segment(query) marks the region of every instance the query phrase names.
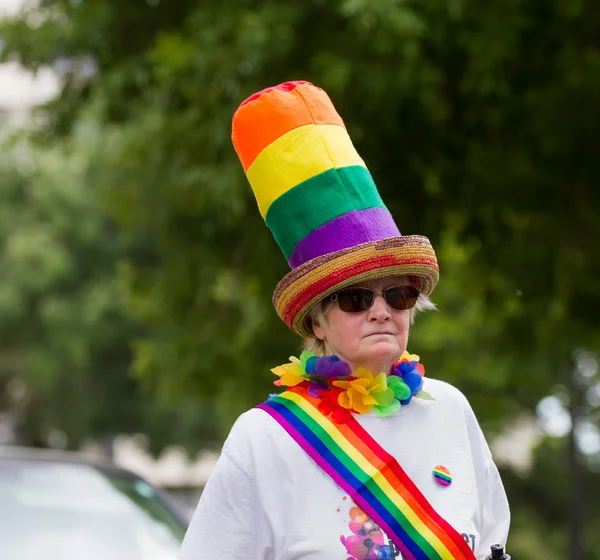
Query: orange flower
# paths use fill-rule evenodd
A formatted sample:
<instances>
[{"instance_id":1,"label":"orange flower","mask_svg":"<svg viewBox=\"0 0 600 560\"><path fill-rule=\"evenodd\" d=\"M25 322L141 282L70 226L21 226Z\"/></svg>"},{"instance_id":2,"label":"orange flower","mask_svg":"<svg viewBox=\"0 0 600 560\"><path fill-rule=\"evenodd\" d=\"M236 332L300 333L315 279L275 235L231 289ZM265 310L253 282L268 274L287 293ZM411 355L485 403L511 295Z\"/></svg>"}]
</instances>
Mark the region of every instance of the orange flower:
<instances>
[{"instance_id":1,"label":"orange flower","mask_svg":"<svg viewBox=\"0 0 600 560\"><path fill-rule=\"evenodd\" d=\"M385 373L380 373L375 376L369 371L364 368L358 368L357 370L349 380L338 380L333 382L333 385L344 390L339 396L338 400L340 405L344 408L353 410L361 414L368 412L375 406L386 406L392 403L394 396L392 389L387 386L387 377Z\"/></svg>"}]
</instances>

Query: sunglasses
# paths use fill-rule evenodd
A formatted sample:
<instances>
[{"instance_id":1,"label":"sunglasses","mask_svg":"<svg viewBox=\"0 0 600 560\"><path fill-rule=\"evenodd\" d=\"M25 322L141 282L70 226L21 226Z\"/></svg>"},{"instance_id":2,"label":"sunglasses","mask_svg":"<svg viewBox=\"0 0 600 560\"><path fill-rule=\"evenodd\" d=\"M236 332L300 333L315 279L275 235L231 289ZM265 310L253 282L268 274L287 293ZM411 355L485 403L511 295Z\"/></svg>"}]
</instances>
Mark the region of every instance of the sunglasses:
<instances>
[{"instance_id":1,"label":"sunglasses","mask_svg":"<svg viewBox=\"0 0 600 560\"><path fill-rule=\"evenodd\" d=\"M346 288L334 293L327 298L327 301L336 302L341 310L348 313L359 313L368 309L373 305L376 295L381 295L389 307L396 310L408 310L415 306L420 293L415 287L408 285L394 286L386 289L382 292L377 292L368 288L362 287L354 287Z\"/></svg>"}]
</instances>

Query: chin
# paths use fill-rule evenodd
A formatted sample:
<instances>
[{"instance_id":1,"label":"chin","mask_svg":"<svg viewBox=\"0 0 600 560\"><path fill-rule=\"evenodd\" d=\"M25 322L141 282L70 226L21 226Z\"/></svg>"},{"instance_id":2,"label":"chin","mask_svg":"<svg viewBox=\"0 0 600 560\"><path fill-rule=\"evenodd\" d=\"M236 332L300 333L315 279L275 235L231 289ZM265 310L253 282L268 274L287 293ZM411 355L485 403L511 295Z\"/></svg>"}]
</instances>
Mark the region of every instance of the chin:
<instances>
[{"instance_id":1,"label":"chin","mask_svg":"<svg viewBox=\"0 0 600 560\"><path fill-rule=\"evenodd\" d=\"M396 360L402 353L402 351L398 344L392 343L385 341L378 341L369 348L365 355L366 358L372 360L386 360L388 359L392 361Z\"/></svg>"}]
</instances>

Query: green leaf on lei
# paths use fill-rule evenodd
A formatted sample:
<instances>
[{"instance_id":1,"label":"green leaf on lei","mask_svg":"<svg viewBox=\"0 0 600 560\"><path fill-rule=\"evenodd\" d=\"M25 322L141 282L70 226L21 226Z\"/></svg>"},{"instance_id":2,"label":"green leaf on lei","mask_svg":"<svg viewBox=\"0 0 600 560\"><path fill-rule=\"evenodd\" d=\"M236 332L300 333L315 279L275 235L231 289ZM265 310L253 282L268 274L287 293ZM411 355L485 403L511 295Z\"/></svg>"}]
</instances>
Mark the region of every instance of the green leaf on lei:
<instances>
[{"instance_id":1,"label":"green leaf on lei","mask_svg":"<svg viewBox=\"0 0 600 560\"><path fill-rule=\"evenodd\" d=\"M420 399L435 401L436 399L428 393L425 391L420 391L413 396L416 398L422 398Z\"/></svg>"}]
</instances>

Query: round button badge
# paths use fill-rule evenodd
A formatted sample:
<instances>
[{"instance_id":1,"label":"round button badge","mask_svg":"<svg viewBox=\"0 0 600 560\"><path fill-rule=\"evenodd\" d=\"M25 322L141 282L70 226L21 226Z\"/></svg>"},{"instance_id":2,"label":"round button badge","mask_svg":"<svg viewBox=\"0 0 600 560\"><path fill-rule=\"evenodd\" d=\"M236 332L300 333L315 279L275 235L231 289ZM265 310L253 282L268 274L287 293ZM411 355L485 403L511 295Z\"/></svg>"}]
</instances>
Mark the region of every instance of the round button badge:
<instances>
[{"instance_id":1,"label":"round button badge","mask_svg":"<svg viewBox=\"0 0 600 560\"><path fill-rule=\"evenodd\" d=\"M433 470L433 477L436 482L441 486L445 487L449 486L452 482L452 476L447 468L442 465L436 465Z\"/></svg>"}]
</instances>

